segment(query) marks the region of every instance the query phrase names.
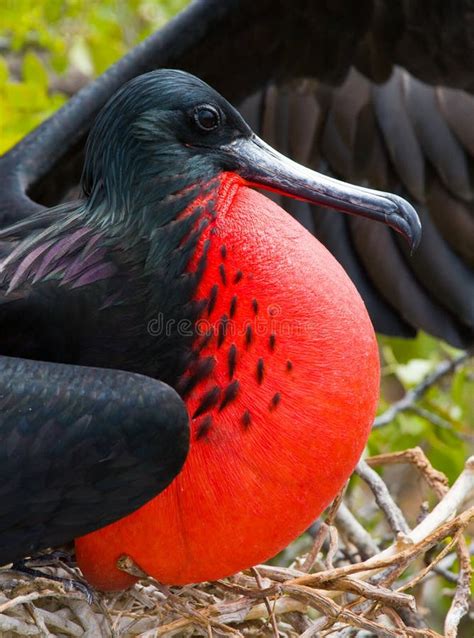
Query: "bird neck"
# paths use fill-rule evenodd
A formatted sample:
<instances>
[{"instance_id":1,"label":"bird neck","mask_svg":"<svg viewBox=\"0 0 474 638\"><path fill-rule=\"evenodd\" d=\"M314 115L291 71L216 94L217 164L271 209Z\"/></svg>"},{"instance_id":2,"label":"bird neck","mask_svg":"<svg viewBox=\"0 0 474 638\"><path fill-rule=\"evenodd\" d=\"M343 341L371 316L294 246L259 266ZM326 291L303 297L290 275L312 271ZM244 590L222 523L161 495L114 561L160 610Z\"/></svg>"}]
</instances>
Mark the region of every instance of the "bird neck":
<instances>
[{"instance_id":1,"label":"bird neck","mask_svg":"<svg viewBox=\"0 0 474 638\"><path fill-rule=\"evenodd\" d=\"M228 179L222 174L198 185L185 183L182 189L179 178L168 182L169 194L161 197L153 207L145 192L147 203L133 211L133 221L124 221L119 213L110 209L98 211L89 206L89 224L103 229L126 277L126 282L122 284L120 333L109 339L106 356L116 366L158 378L176 387L180 378L199 356L193 347L198 335L198 323L206 308L207 300L196 298L196 291L208 266L208 252L212 241L215 219L226 207L225 195ZM111 321L106 312L103 316L105 330Z\"/></svg>"},{"instance_id":2,"label":"bird neck","mask_svg":"<svg viewBox=\"0 0 474 638\"><path fill-rule=\"evenodd\" d=\"M179 161L169 154L169 146L165 144L159 145L151 152L144 153L135 140L118 149L120 160L119 165L112 156L103 157L99 167L91 168L91 159L83 174L83 189L86 196L86 217L93 223L119 234L127 233L136 236L149 236L158 229L178 220L190 211L206 192L216 187L216 169L207 162L184 157ZM93 179L90 174L98 171Z\"/></svg>"},{"instance_id":3,"label":"bird neck","mask_svg":"<svg viewBox=\"0 0 474 638\"><path fill-rule=\"evenodd\" d=\"M133 188L128 188L121 192L114 191L99 183L88 198L85 206L84 215L88 223L101 228L107 228L108 232L116 236L138 237L149 236L158 228L165 226L179 217L195 198L199 196L200 188L187 183L180 175L155 177L147 182L133 184Z\"/></svg>"}]
</instances>

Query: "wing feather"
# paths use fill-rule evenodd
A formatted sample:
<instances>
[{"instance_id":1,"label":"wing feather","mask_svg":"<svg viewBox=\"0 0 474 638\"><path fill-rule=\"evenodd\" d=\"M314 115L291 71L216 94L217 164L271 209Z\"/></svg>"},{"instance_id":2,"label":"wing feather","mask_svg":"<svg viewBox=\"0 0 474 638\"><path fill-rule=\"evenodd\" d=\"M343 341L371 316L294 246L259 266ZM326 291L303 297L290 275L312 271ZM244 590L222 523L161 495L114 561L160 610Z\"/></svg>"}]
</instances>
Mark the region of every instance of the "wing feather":
<instances>
[{"instance_id":1,"label":"wing feather","mask_svg":"<svg viewBox=\"0 0 474 638\"><path fill-rule=\"evenodd\" d=\"M47 547L62 544L110 523L130 513L162 491L180 471L186 457L189 445L188 415L185 406L174 390L165 384L140 375L110 370L38 362L0 357L0 495L2 505L0 516L0 564L8 563Z\"/></svg>"}]
</instances>

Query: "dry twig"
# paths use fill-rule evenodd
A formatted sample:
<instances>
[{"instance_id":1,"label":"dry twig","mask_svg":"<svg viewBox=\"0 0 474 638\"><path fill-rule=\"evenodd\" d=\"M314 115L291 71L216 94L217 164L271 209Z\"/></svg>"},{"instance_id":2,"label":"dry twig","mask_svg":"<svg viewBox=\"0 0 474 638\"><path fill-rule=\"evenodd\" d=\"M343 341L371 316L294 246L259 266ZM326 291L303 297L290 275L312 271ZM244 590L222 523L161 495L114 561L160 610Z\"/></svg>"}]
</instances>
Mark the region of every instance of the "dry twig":
<instances>
[{"instance_id":1,"label":"dry twig","mask_svg":"<svg viewBox=\"0 0 474 638\"><path fill-rule=\"evenodd\" d=\"M428 375L415 387L410 390L398 401L394 403L384 412L376 418L373 425L373 430L382 427L391 423L398 414L411 409L422 396L442 379L453 372L465 362L471 355L469 352L465 352L452 360L444 361L438 365L434 371Z\"/></svg>"}]
</instances>

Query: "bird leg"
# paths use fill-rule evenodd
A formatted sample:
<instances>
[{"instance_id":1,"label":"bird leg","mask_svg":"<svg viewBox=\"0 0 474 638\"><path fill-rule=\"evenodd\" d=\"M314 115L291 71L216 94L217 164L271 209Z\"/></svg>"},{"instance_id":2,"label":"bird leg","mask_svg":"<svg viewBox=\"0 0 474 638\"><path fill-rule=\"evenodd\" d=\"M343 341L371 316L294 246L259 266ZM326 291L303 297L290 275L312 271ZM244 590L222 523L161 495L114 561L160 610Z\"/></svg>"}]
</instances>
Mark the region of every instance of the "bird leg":
<instances>
[{"instance_id":1,"label":"bird leg","mask_svg":"<svg viewBox=\"0 0 474 638\"><path fill-rule=\"evenodd\" d=\"M19 560L14 563L16 565L26 564L30 567L52 566L56 566L61 564L65 564L69 566L74 566L75 562L70 552L62 550L54 550L54 551L38 554L26 559Z\"/></svg>"},{"instance_id":2,"label":"bird leg","mask_svg":"<svg viewBox=\"0 0 474 638\"><path fill-rule=\"evenodd\" d=\"M78 591L85 595L88 604L92 604L95 599L95 594L93 589L86 583L78 579L62 577L48 574L36 568L39 567L61 565L69 569L69 565L73 562L69 553L61 551L55 551L50 553L30 558L17 561L12 564L11 570L17 572L21 573L33 578L41 578L61 583L67 592L74 590Z\"/></svg>"}]
</instances>

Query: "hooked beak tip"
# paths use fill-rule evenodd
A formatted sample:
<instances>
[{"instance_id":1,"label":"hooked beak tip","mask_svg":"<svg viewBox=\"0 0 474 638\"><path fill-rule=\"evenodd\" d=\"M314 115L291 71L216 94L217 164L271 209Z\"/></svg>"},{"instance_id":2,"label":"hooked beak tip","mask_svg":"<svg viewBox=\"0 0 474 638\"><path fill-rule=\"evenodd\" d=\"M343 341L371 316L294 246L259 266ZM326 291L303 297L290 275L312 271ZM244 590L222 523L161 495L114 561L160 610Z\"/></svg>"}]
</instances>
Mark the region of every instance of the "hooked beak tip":
<instances>
[{"instance_id":1,"label":"hooked beak tip","mask_svg":"<svg viewBox=\"0 0 474 638\"><path fill-rule=\"evenodd\" d=\"M387 223L391 226L398 232L404 236L409 245L411 256L416 251L420 243L422 235L422 227L418 215L412 205L406 200L396 195L386 195L394 202L396 209L394 212L395 218L392 224L391 215L387 215Z\"/></svg>"}]
</instances>

